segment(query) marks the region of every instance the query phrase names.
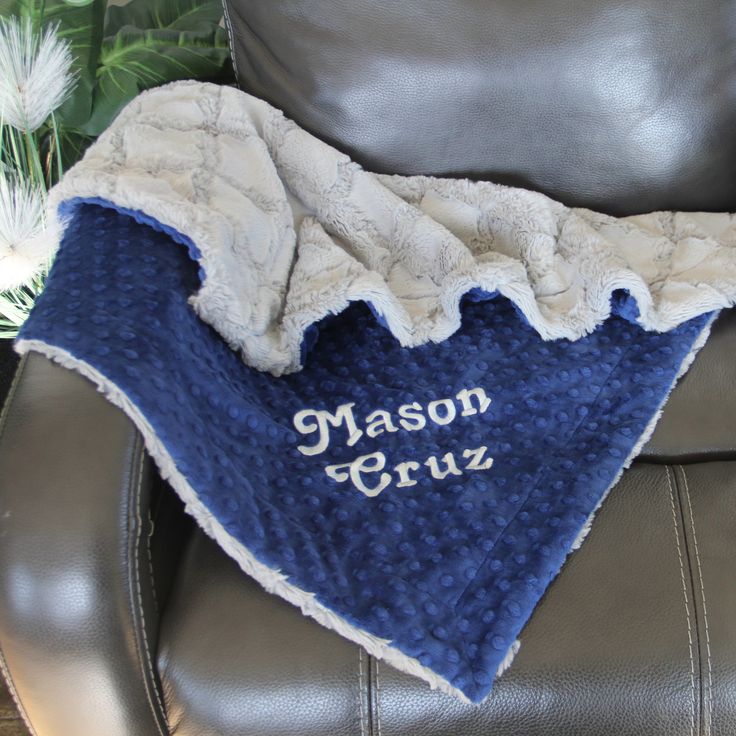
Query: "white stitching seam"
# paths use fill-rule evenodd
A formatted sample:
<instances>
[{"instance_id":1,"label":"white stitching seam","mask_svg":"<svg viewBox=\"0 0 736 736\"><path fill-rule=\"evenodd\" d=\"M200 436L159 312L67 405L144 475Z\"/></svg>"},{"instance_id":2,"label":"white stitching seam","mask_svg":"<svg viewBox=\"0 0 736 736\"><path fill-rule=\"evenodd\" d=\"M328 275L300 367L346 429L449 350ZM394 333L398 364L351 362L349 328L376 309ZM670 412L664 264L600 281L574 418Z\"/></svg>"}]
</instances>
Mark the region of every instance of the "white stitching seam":
<instances>
[{"instance_id":1,"label":"white stitching seam","mask_svg":"<svg viewBox=\"0 0 736 736\"><path fill-rule=\"evenodd\" d=\"M693 650L692 633L688 597L687 593L682 553L679 538L679 533L675 509L674 493L669 468L669 466L665 466L666 471L676 539L682 586L685 603L685 607L687 622L689 650L690 664L691 670L690 674L692 695L690 708L691 712L691 723L690 734L693 736L695 731L695 705L696 701L695 686L695 672Z\"/></svg>"},{"instance_id":2,"label":"white stitching seam","mask_svg":"<svg viewBox=\"0 0 736 736\"><path fill-rule=\"evenodd\" d=\"M142 481L146 457L139 434L139 439L135 446L140 450L140 462L137 483L135 491L136 495L135 504L137 528L137 537L134 541L134 568L131 576L135 578L138 605L141 621L141 635L149 677L147 675L141 653L138 636L134 636L141 666L146 694L156 727L161 736L165 736L161 727L151 696L152 689L161 713L165 719L165 711L155 684L155 679L150 652L147 640L145 618L142 600L139 569L139 556L140 538L142 531L141 502Z\"/></svg>"},{"instance_id":3,"label":"white stitching seam","mask_svg":"<svg viewBox=\"0 0 736 736\"><path fill-rule=\"evenodd\" d=\"M229 41L229 45L230 51L236 83L240 85L239 73L238 71L234 45L235 43L233 29L229 13L228 0L223 0L223 14Z\"/></svg>"},{"instance_id":4,"label":"white stitching seam","mask_svg":"<svg viewBox=\"0 0 736 736\"><path fill-rule=\"evenodd\" d=\"M380 700L381 696L379 674L379 660L375 658L375 669L376 691L376 712L377 726L378 736L382 736L381 724Z\"/></svg>"},{"instance_id":5,"label":"white stitching seam","mask_svg":"<svg viewBox=\"0 0 736 736\"><path fill-rule=\"evenodd\" d=\"M3 654L0 649L0 670L4 678L11 696L16 708L29 732L32 736L36 736L37 733L34 729L16 691L14 682L12 679Z\"/></svg>"},{"instance_id":6,"label":"white stitching seam","mask_svg":"<svg viewBox=\"0 0 736 736\"><path fill-rule=\"evenodd\" d=\"M361 736L366 736L364 712L364 699L363 682L364 678L363 673L363 651L362 647L358 647L359 657L359 713Z\"/></svg>"},{"instance_id":7,"label":"white stitching seam","mask_svg":"<svg viewBox=\"0 0 736 736\"><path fill-rule=\"evenodd\" d=\"M679 465L683 477L689 512L697 565L702 604L703 606L703 616L706 638L706 646L708 673L708 693L706 715L706 736L711 733L713 700L712 695L712 670L709 628L702 570L692 508L688 482L684 467Z\"/></svg>"},{"instance_id":8,"label":"white stitching seam","mask_svg":"<svg viewBox=\"0 0 736 736\"><path fill-rule=\"evenodd\" d=\"M147 521L148 521L147 543L146 545L149 575L151 588L151 592L155 610L158 614L160 611L157 598L152 559L151 548L151 540L154 533L154 523L149 514Z\"/></svg>"}]
</instances>

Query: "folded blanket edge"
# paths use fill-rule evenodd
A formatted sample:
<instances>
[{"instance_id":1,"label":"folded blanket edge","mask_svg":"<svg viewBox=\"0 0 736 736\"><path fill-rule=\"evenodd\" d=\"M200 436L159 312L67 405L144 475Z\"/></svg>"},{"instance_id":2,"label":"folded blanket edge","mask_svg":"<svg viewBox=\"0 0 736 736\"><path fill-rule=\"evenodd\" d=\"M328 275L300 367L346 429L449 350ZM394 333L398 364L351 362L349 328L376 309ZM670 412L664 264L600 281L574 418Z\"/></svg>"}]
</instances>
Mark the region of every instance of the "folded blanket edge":
<instances>
[{"instance_id":1,"label":"folded blanket edge","mask_svg":"<svg viewBox=\"0 0 736 736\"><path fill-rule=\"evenodd\" d=\"M667 239L655 214L619 219L586 211L569 209L541 194L484 182L466 182L492 211L504 227L490 239L503 237L503 228L514 224L519 250L513 258L500 251L477 256L444 224L387 189L384 177L367 172L284 117L281 112L244 92L188 83L171 85L141 94L52 192L49 200L52 222L70 202L105 201L122 213L140 212L147 220L195 245L204 280L190 301L197 314L223 336L249 366L278 375L302 368L305 329L356 301L365 301L404 347L445 340L461 326L461 299L473 289L509 297L543 339L580 339L610 316L612 292L626 289L635 305L636 321L646 330L666 331L697 315L732 305L736 295L736 228L726 229L727 243L701 234L695 213L668 213L681 218L679 239ZM183 173L179 146L157 152L157 160L127 156L126 137L139 144L154 119L162 132L206 135L191 154L197 164ZM229 173L220 171L209 147L224 139L255 173L237 189ZM335 211L307 216L296 213L294 189L300 187L317 202L321 193ZM296 143L311 152L312 164L324 159L307 191L303 173L293 174ZM434 261L447 261L431 280L416 279L408 268L413 248L429 271ZM353 253L340 247L335 235L340 229L351 232ZM400 177L407 187L425 187L428 177ZM182 118L174 120L161 113L173 99ZM452 216L461 219L466 204L452 199ZM437 179L454 192L459 181ZM620 243L638 233L646 242ZM380 229L393 217L390 236ZM637 253L642 245L652 245L652 253ZM516 222L527 205L533 212ZM329 265L337 276L324 280ZM713 266L702 270L706 256ZM366 222L365 233L355 224Z\"/></svg>"}]
</instances>

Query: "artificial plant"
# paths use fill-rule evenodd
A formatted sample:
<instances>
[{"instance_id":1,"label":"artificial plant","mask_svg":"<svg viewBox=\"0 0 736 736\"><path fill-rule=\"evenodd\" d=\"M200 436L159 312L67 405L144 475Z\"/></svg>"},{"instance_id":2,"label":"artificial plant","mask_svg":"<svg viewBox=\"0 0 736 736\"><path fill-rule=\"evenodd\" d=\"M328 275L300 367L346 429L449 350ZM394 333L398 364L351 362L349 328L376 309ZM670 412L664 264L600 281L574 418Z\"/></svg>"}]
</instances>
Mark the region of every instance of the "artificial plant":
<instances>
[{"instance_id":1,"label":"artificial plant","mask_svg":"<svg viewBox=\"0 0 736 736\"><path fill-rule=\"evenodd\" d=\"M106 0L0 0L0 225L0 337L14 337L43 286L51 253L46 250L54 238L45 229L45 200L49 190L131 99L143 90L183 78L229 83L233 81L227 36L222 24L222 7L219 0L133 0L125 5L107 7Z\"/></svg>"}]
</instances>

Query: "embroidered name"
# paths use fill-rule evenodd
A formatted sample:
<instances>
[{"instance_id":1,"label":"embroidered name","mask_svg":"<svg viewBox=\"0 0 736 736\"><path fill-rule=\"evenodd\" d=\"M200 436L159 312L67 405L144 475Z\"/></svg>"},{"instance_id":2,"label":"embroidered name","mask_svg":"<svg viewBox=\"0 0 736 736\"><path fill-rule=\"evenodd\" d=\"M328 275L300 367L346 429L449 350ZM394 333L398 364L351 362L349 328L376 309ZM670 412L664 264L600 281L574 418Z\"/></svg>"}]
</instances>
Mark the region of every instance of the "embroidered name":
<instances>
[{"instance_id":1,"label":"embroidered name","mask_svg":"<svg viewBox=\"0 0 736 736\"><path fill-rule=\"evenodd\" d=\"M360 427L353 411L354 402L342 404L334 411L307 409L298 412L293 419L294 426L301 435L315 435L313 445L298 445L298 451L307 456L316 456L326 451L334 439L332 430L342 429L344 441L352 448L364 435L373 438L385 433L421 431L427 427L428 421L440 426L449 425L458 415L465 417L486 413L492 401L481 387L460 390L453 399L432 400L425 408L417 402L401 405L395 414L379 408L367 415ZM357 457L352 462L326 466L325 473L336 482L351 481L355 488L368 496L376 496L396 479L396 487L409 487L417 484L414 474L422 467L417 461L402 462L393 467L393 473L385 472L386 460L384 453L380 451ZM464 471L488 470L492 465L494 459L486 457L487 447L463 450L461 462L448 452L439 459L432 455L421 464L427 467L433 478L441 480L451 475L462 475Z\"/></svg>"}]
</instances>

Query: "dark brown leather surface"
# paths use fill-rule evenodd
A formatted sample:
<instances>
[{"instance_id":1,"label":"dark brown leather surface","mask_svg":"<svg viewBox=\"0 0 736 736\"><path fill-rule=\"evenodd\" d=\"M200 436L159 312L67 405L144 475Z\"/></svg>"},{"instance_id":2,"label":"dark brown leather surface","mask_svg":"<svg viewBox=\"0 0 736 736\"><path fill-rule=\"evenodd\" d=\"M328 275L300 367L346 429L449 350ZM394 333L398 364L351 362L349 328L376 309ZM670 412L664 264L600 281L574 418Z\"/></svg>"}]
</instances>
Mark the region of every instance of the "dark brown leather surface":
<instances>
[{"instance_id":1,"label":"dark brown leather surface","mask_svg":"<svg viewBox=\"0 0 736 736\"><path fill-rule=\"evenodd\" d=\"M711 459L736 459L736 310L731 309L723 311L713 324L708 341L698 354L690 369L673 390L652 436L639 457L661 461L674 460L682 462Z\"/></svg>"},{"instance_id":2,"label":"dark brown leather surface","mask_svg":"<svg viewBox=\"0 0 736 736\"><path fill-rule=\"evenodd\" d=\"M673 466L641 464L630 470L602 507L590 538L568 561L522 634L522 647L512 668L498 681L492 697L479 707L465 705L378 661L302 616L298 610L262 591L200 531L196 533L183 563L172 602L162 624L159 663L170 719L178 736L349 734L395 736L524 735L676 736L697 733L733 733L736 726L736 590L732 575L736 558L736 463Z\"/></svg>"},{"instance_id":3,"label":"dark brown leather surface","mask_svg":"<svg viewBox=\"0 0 736 736\"><path fill-rule=\"evenodd\" d=\"M158 662L171 725L177 736L225 736L229 734L276 734L286 736L316 733L325 736L360 734L359 707L361 695L358 648L302 616L299 610L267 594L208 538L198 530L183 561L171 603L164 616Z\"/></svg>"},{"instance_id":4,"label":"dark brown leather surface","mask_svg":"<svg viewBox=\"0 0 736 736\"><path fill-rule=\"evenodd\" d=\"M443 3L418 0L357 2L344 0L226 0L235 42L236 66L242 87L282 108L289 116L376 171L467 176L535 188L568 203L616 213L669 209L736 210L736 4L731 0L459 0Z\"/></svg>"},{"instance_id":5,"label":"dark brown leather surface","mask_svg":"<svg viewBox=\"0 0 736 736\"><path fill-rule=\"evenodd\" d=\"M39 736L83 736L103 733L107 736L158 736L167 731L153 666L158 628L148 557L149 507L153 468L131 423L81 376L63 369L36 355L30 355L22 366L0 426L0 650L22 705Z\"/></svg>"}]
</instances>

